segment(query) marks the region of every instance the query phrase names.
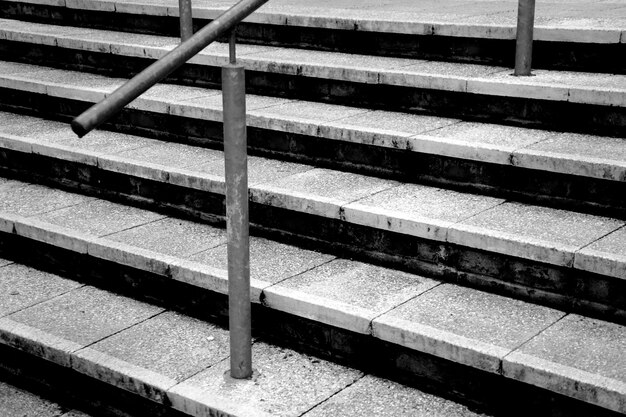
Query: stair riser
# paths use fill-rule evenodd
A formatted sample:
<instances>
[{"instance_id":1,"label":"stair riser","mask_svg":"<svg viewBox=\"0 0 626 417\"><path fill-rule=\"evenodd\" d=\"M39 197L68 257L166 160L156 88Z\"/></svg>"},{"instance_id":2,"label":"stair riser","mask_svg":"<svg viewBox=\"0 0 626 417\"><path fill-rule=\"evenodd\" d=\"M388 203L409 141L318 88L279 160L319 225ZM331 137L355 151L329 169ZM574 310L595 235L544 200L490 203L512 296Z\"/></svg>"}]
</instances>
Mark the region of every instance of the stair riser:
<instances>
[{"instance_id":1,"label":"stair riser","mask_svg":"<svg viewBox=\"0 0 626 417\"><path fill-rule=\"evenodd\" d=\"M371 261L414 272L472 286L569 311L574 311L626 324L626 280L596 275L571 268L551 265L537 261L472 249L461 245L431 240L282 208L250 202L250 219L255 233L291 243L350 257ZM186 216L219 225L223 223L223 217L225 212L223 195L108 171L95 167L48 157L3 149L0 153L0 164L3 174L154 209L161 209L178 216Z\"/></svg>"},{"instance_id":2,"label":"stair riser","mask_svg":"<svg viewBox=\"0 0 626 417\"><path fill-rule=\"evenodd\" d=\"M95 416L141 417L145 416L158 417L188 417L188 415L131 393L125 390L84 375L68 368L4 345L0 344L0 378L11 383L45 398L49 398L70 408L78 408Z\"/></svg>"},{"instance_id":3,"label":"stair riser","mask_svg":"<svg viewBox=\"0 0 626 417\"><path fill-rule=\"evenodd\" d=\"M519 200L620 218L626 218L626 182L579 176L469 160L405 150L382 147L284 132L248 127L248 141L250 154L301 162L319 166L411 182L423 183ZM129 109L125 109L106 127L118 131L218 149L222 147L222 123ZM25 112L68 121L90 105L84 102L38 94L0 88L0 108L10 111Z\"/></svg>"},{"instance_id":4,"label":"stair riser","mask_svg":"<svg viewBox=\"0 0 626 417\"><path fill-rule=\"evenodd\" d=\"M622 137L626 137L626 108L557 101L479 94L391 85L365 83L249 70L246 74L247 93L322 102L383 110L425 114L549 129ZM151 64L155 60L142 58L9 41L0 41L0 53L5 59L34 64L45 65L120 77L131 77ZM168 82L221 89L221 68L194 64L188 64L168 77Z\"/></svg>"},{"instance_id":5,"label":"stair riser","mask_svg":"<svg viewBox=\"0 0 626 417\"><path fill-rule=\"evenodd\" d=\"M513 68L515 40L487 39L432 35L411 35L396 33L370 32L359 30L349 30L252 23L243 23L238 26L238 40L246 43L305 48L372 55L392 56L445 61L480 63L509 67ZM179 36L179 23L176 17L140 15L125 13L72 9L43 5L9 2L0 3L0 17L48 23L169 36ZM626 44L592 44L584 43L535 41L533 49L533 63L535 68L571 70L593 72L626 73L626 59L618 58L626 55ZM196 31L211 21L204 19L194 19L194 26Z\"/></svg>"},{"instance_id":6,"label":"stair riser","mask_svg":"<svg viewBox=\"0 0 626 417\"><path fill-rule=\"evenodd\" d=\"M371 336L359 334L270 309L253 303L253 333L281 346L290 347L407 384L425 389L467 404L481 411L504 416L547 415L588 416L609 417L617 414L490 373L471 368L379 340ZM227 296L190 286L159 275L149 273L44 244L13 235L0 234L0 255L54 273L60 273L76 280L164 306L203 319L224 324L227 317ZM13 368L26 367L33 371L28 361L22 362L15 359L28 357L0 345L0 351L6 351L10 361L1 366ZM49 363L40 369L46 370L54 367ZM63 376L73 374L64 371Z\"/></svg>"}]
</instances>

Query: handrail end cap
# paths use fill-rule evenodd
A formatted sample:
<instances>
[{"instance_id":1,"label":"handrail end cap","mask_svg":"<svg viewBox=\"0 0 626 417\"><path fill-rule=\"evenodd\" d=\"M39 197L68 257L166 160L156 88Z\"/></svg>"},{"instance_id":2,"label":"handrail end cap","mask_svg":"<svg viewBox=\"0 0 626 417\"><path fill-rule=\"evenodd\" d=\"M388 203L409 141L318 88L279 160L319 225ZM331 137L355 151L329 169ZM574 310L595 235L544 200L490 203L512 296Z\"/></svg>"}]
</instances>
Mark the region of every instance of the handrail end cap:
<instances>
[{"instance_id":1,"label":"handrail end cap","mask_svg":"<svg viewBox=\"0 0 626 417\"><path fill-rule=\"evenodd\" d=\"M88 132L77 120L78 119L74 119L71 123L71 128L74 133L80 138L84 137Z\"/></svg>"}]
</instances>

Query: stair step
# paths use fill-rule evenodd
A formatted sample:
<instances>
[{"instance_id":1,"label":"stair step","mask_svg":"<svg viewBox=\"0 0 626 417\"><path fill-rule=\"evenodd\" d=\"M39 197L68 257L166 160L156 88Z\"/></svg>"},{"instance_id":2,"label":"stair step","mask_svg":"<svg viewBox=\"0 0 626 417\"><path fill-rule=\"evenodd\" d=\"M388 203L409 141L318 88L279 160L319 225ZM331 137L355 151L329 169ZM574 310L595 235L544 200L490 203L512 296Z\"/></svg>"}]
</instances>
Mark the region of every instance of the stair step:
<instances>
[{"instance_id":1,"label":"stair step","mask_svg":"<svg viewBox=\"0 0 626 417\"><path fill-rule=\"evenodd\" d=\"M396 179L429 183L440 186L452 186L489 194L618 217L625 217L626 197L623 188L626 177L626 154L623 139L588 135L572 134L461 121L454 119L379 111L253 95L247 97L250 152ZM155 87L129 105L129 109L114 124L135 133L170 137L175 140L208 146L221 146L221 93L217 90L161 84ZM4 104L8 109L29 107L38 112L56 117L79 112L89 103L97 102L125 81L120 79L3 61L0 65L0 86L7 92ZM10 129L5 132L19 132L19 125ZM25 92L34 94L29 100Z\"/></svg>"},{"instance_id":2,"label":"stair step","mask_svg":"<svg viewBox=\"0 0 626 417\"><path fill-rule=\"evenodd\" d=\"M536 70L533 77L512 77L510 69L493 66L381 57L250 45L241 48L239 61L248 69L248 90L254 93L334 102L341 104L409 111L419 111L473 119L490 118L507 122L583 132L596 132L623 137L626 102L626 75ZM152 61L163 56L178 44L177 39L73 28L59 26L55 34L53 26L2 19L0 37L9 41L5 45L6 56L16 60L29 60L56 66L60 65L97 71L114 71L120 75L127 76L144 68ZM171 77L175 80L218 87L220 67L228 62L228 48L226 44L215 44L190 61L186 68ZM38 46L46 50L25 53L25 49ZM77 58L75 54L88 54Z\"/></svg>"},{"instance_id":3,"label":"stair step","mask_svg":"<svg viewBox=\"0 0 626 417\"><path fill-rule=\"evenodd\" d=\"M319 416L329 412L347 416L344 401L350 401L353 407L409 416L416 412L449 416L478 416L465 406L409 387L256 339L253 345L255 373L253 380L238 382L225 376L228 369L228 332L218 326L157 306L138 301L18 264L13 263L0 267L3 308L0 323L0 340L5 349L12 348L30 355L32 362L42 359L70 370L66 374L79 374L161 404L163 409L171 408L193 416L226 413L235 416L279 415L284 416ZM62 412L63 408L0 382L0 392L9 392L8 404L0 401L0 412L25 410L45 417L45 412ZM7 309L5 305L7 290L27 295ZM70 378L61 385L73 384ZM75 411L72 416L87 416Z\"/></svg>"},{"instance_id":4,"label":"stair step","mask_svg":"<svg viewBox=\"0 0 626 417\"><path fill-rule=\"evenodd\" d=\"M83 412L75 409L68 409L68 407L12 384L4 381L0 381L0 397L3 401L0 401L0 413L5 416L19 416L58 417L93 417Z\"/></svg>"},{"instance_id":5,"label":"stair step","mask_svg":"<svg viewBox=\"0 0 626 417\"><path fill-rule=\"evenodd\" d=\"M626 335L623 326L539 306L410 274L293 247L254 237L251 242L252 302L269 309L308 319L318 323L383 341L490 373L530 384L618 412L626 411L626 376L623 372L623 351ZM224 231L147 211L13 180L3 180L0 191L19 197L20 204L3 204L0 223L5 244L3 253L22 254L35 242L65 250L77 265L97 270L103 260L142 271L220 294L226 293ZM133 343L120 345L112 340L91 344L107 336L99 331L118 332L115 322L127 326L157 315L163 310L142 305L136 312L122 312L129 300L116 307L108 306L96 295L101 291L63 281L63 290L70 293L2 318L4 343L40 353L44 357L98 378L111 379L126 389L153 394L155 400L162 400L168 391L176 408L180 393L187 392L192 380L202 385L201 391L210 392L218 388L206 378L224 375L222 367L210 368L172 391L171 387L180 381L170 375L165 378L138 368L147 356L161 358L168 341L140 354L139 362L130 367L120 362L132 359L133 353L120 351L132 347ZM55 319L53 311L70 307L76 311L91 312L82 320L111 320L107 326L68 325ZM115 274L110 273L95 282L116 287ZM156 332L139 325L131 329L157 337ZM189 332L164 332L177 341ZM28 259L38 263L37 250L28 250ZM10 274L10 268L24 268L10 265L0 270L18 279L19 274ZM26 296L29 304L42 301L35 296ZM130 379L116 374L125 369L131 373ZM93 362L109 367L107 371L93 367ZM43 206L42 201L57 201L57 205ZM8 314L23 307L9 305ZM265 349L259 343L257 353L262 357ZM122 340L124 331L111 337ZM113 315L102 315L101 311L116 311ZM191 411L190 404L185 402L184 411ZM291 372L280 365L281 372Z\"/></svg>"},{"instance_id":6,"label":"stair step","mask_svg":"<svg viewBox=\"0 0 626 417\"><path fill-rule=\"evenodd\" d=\"M622 246L626 222L621 220L542 207L415 184L409 184L252 156L249 161L250 179L251 221L259 230L313 244L324 244L329 250L344 251L354 256L388 262L412 270L469 283L499 292L623 322L625 311L622 294L626 281L626 260ZM96 132L91 139L77 139L60 123L28 118L31 122L19 122L20 116L13 116L16 125L27 130L29 137L0 134L4 168L13 174L113 198L165 209L218 223L223 222L225 190L223 156L220 151L107 132ZM5 199L10 206L20 199L13 193ZM55 179L59 172L64 172L64 179Z\"/></svg>"},{"instance_id":7,"label":"stair step","mask_svg":"<svg viewBox=\"0 0 626 417\"><path fill-rule=\"evenodd\" d=\"M276 0L265 5L241 24L237 33L241 41L246 42L342 51L350 53L415 57L428 59L495 63L512 67L517 11L515 2L487 2L475 5L451 1L402 4L394 3L350 4L332 3L312 5L301 1L284 1ZM624 51L624 21L620 17L624 10L621 4L615 2L587 5L543 2L537 5L534 54L534 66L582 69L601 72L625 72L624 61L613 59ZM28 0L18 2L6 1L0 16L51 22L72 26L86 26L178 36L178 3L165 1L147 1L121 2L94 0L85 1ZM194 2L195 28L200 28L223 12L235 2Z\"/></svg>"}]
</instances>

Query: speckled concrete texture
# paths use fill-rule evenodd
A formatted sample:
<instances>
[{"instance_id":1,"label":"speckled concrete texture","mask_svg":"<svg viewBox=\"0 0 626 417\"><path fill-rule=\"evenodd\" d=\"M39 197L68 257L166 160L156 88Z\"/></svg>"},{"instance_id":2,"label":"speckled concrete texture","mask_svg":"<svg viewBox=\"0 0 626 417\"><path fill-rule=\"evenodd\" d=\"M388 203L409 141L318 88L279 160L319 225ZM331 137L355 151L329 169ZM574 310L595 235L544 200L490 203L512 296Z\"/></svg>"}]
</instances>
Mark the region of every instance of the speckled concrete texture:
<instances>
[{"instance_id":1,"label":"speckled concrete texture","mask_svg":"<svg viewBox=\"0 0 626 417\"><path fill-rule=\"evenodd\" d=\"M203 96L187 100L171 106L170 113L174 115L209 120L222 121L221 112L223 105L223 98L220 90L213 90ZM246 96L246 108L247 112L251 112L255 110L263 109L288 103L293 100L248 94Z\"/></svg>"},{"instance_id":2,"label":"speckled concrete texture","mask_svg":"<svg viewBox=\"0 0 626 417\"><path fill-rule=\"evenodd\" d=\"M9 265L13 263L13 262L7 259L0 257L0 268Z\"/></svg>"},{"instance_id":3,"label":"speckled concrete texture","mask_svg":"<svg viewBox=\"0 0 626 417\"><path fill-rule=\"evenodd\" d=\"M616 138L568 133L559 133L544 141L514 151L514 164L518 166L555 172L567 173L619 181L626 181L626 148L621 138Z\"/></svg>"},{"instance_id":4,"label":"speckled concrete texture","mask_svg":"<svg viewBox=\"0 0 626 417\"><path fill-rule=\"evenodd\" d=\"M515 351L534 356L558 364L626 382L626 358L624 354L626 350L626 328L621 325L572 314L570 314L522 346Z\"/></svg>"},{"instance_id":5,"label":"speckled concrete texture","mask_svg":"<svg viewBox=\"0 0 626 417\"><path fill-rule=\"evenodd\" d=\"M563 312L513 299L449 284L443 284L409 301L374 320L373 327L374 335L386 340L449 359L498 373L500 361L507 354L564 316ZM451 347L457 343L459 347Z\"/></svg>"},{"instance_id":6,"label":"speckled concrete texture","mask_svg":"<svg viewBox=\"0 0 626 417\"><path fill-rule=\"evenodd\" d=\"M229 356L229 344L228 331L211 324L173 312L165 312L113 335L88 348L108 355L144 369L164 375L178 382L182 381L198 372L223 360Z\"/></svg>"},{"instance_id":7,"label":"speckled concrete texture","mask_svg":"<svg viewBox=\"0 0 626 417\"><path fill-rule=\"evenodd\" d=\"M469 80L503 70L505 68L482 65L458 63L452 63L436 61L413 60L413 64L399 69L385 71L380 73L379 82L385 84L417 87L419 88L438 89L452 91L466 91Z\"/></svg>"},{"instance_id":8,"label":"speckled concrete texture","mask_svg":"<svg viewBox=\"0 0 626 417\"><path fill-rule=\"evenodd\" d=\"M0 380L0 414L4 417L61 417L66 410L58 404L31 393L18 388Z\"/></svg>"},{"instance_id":9,"label":"speckled concrete texture","mask_svg":"<svg viewBox=\"0 0 626 417\"><path fill-rule=\"evenodd\" d=\"M107 240L113 240L168 255L186 257L226 243L226 230L199 223L172 218L167 218L156 221L107 236Z\"/></svg>"},{"instance_id":10,"label":"speckled concrete texture","mask_svg":"<svg viewBox=\"0 0 626 417\"><path fill-rule=\"evenodd\" d=\"M621 325L571 314L549 328L522 346L506 358L503 367L506 376L605 407L622 413L626 412L626 344L626 329Z\"/></svg>"},{"instance_id":11,"label":"speckled concrete texture","mask_svg":"<svg viewBox=\"0 0 626 417\"><path fill-rule=\"evenodd\" d=\"M180 410L196 408L190 400L184 398L186 392L191 391L200 392L207 401L215 396L228 398L232 401L275 416L298 416L326 399L361 377L361 372L350 369L289 350L271 346L261 342L256 342L252 350L254 367L258 371L255 379L236 381L225 375L229 368L229 361L224 361L190 378L172 389L169 393L174 407Z\"/></svg>"},{"instance_id":12,"label":"speckled concrete texture","mask_svg":"<svg viewBox=\"0 0 626 417\"><path fill-rule=\"evenodd\" d=\"M0 268L0 316L2 316L13 313L25 308L55 297L82 286L82 284L48 273L44 272L19 264L12 264ZM0 260L0 265L7 261Z\"/></svg>"},{"instance_id":13,"label":"speckled concrete texture","mask_svg":"<svg viewBox=\"0 0 626 417\"><path fill-rule=\"evenodd\" d=\"M39 68L28 64L19 63L6 61L0 61L0 75L23 74L37 70ZM5 19L0 19L3 24L11 24L15 20Z\"/></svg>"},{"instance_id":14,"label":"speckled concrete texture","mask_svg":"<svg viewBox=\"0 0 626 417\"><path fill-rule=\"evenodd\" d=\"M469 410L466 406L390 381L367 375L303 415L305 417L360 417L369 415L373 416L390 417L476 417L480 415Z\"/></svg>"},{"instance_id":15,"label":"speckled concrete texture","mask_svg":"<svg viewBox=\"0 0 626 417\"><path fill-rule=\"evenodd\" d=\"M223 162L223 153L218 151L205 148L186 145L175 143L157 142L149 146L141 147L118 153L119 156L139 161L163 165L168 167L183 168L204 163L216 163Z\"/></svg>"},{"instance_id":16,"label":"speckled concrete texture","mask_svg":"<svg viewBox=\"0 0 626 417\"><path fill-rule=\"evenodd\" d=\"M290 162L287 162L275 159L270 159L253 156L248 156L248 185L255 185L273 181L299 173L313 169L312 166ZM221 158L215 162L191 166L187 169L194 171L198 171L225 178L225 167L224 156L220 153Z\"/></svg>"},{"instance_id":17,"label":"speckled concrete texture","mask_svg":"<svg viewBox=\"0 0 626 417\"><path fill-rule=\"evenodd\" d=\"M503 199L458 192L449 190L415 184L404 184L397 187L388 189L349 204L344 207L344 217L346 221L378 228L391 230L399 232L442 241L446 240L447 228L449 224L461 221L503 203Z\"/></svg>"},{"instance_id":18,"label":"speckled concrete texture","mask_svg":"<svg viewBox=\"0 0 626 417\"><path fill-rule=\"evenodd\" d=\"M146 138L132 135L128 135L102 130L93 130L86 138L78 138L67 124L55 122L50 122L54 128L57 124L63 124L63 129L56 128L54 131L41 131L39 126L33 130L32 134L45 143L56 144L71 147L75 149L87 150L96 152L100 152L108 154L121 152L159 142Z\"/></svg>"},{"instance_id":19,"label":"speckled concrete texture","mask_svg":"<svg viewBox=\"0 0 626 417\"><path fill-rule=\"evenodd\" d=\"M472 122L462 122L457 124L428 132L428 136L432 136L465 142L471 145L488 145L495 146L504 150L512 151L518 148L540 142L555 135L548 131L510 126Z\"/></svg>"},{"instance_id":20,"label":"speckled concrete texture","mask_svg":"<svg viewBox=\"0 0 626 417\"><path fill-rule=\"evenodd\" d=\"M437 281L398 271L343 259L338 259L281 282L265 290L265 304L271 308L341 328L364 334L369 334L372 319L417 295L439 284Z\"/></svg>"},{"instance_id":21,"label":"speckled concrete texture","mask_svg":"<svg viewBox=\"0 0 626 417\"><path fill-rule=\"evenodd\" d=\"M60 226L95 235L100 236L106 235L161 219L165 216L152 212L118 204L103 200L95 200L38 216L40 220Z\"/></svg>"},{"instance_id":22,"label":"speckled concrete texture","mask_svg":"<svg viewBox=\"0 0 626 417\"><path fill-rule=\"evenodd\" d=\"M42 119L34 117L15 114L11 114L5 113L0 119L0 132L12 135L32 138L37 137L39 138L45 135L49 135L53 136L68 130L67 124L59 122Z\"/></svg>"},{"instance_id":23,"label":"speckled concrete texture","mask_svg":"<svg viewBox=\"0 0 626 417\"><path fill-rule=\"evenodd\" d=\"M83 203L88 203L92 198L66 192L60 190L38 185L33 185L16 181L12 181L0 187L0 211L4 211L23 216L31 216L48 212Z\"/></svg>"},{"instance_id":24,"label":"speckled concrete texture","mask_svg":"<svg viewBox=\"0 0 626 417\"><path fill-rule=\"evenodd\" d=\"M273 51L250 55L243 61L249 69L297 75L370 83L379 83L379 73L388 69L405 67L414 64L413 60L401 58L372 56L322 51L311 51L300 49L280 48Z\"/></svg>"},{"instance_id":25,"label":"speckled concrete texture","mask_svg":"<svg viewBox=\"0 0 626 417\"><path fill-rule=\"evenodd\" d=\"M281 282L270 288L282 287L301 291L313 295L330 299L370 310L376 314L380 314L393 308L439 284L437 281L416 275L364 263L343 259L338 259Z\"/></svg>"},{"instance_id":26,"label":"speckled concrete texture","mask_svg":"<svg viewBox=\"0 0 626 417\"><path fill-rule=\"evenodd\" d=\"M274 121L268 120L268 123L279 124L280 120L297 121L305 123L314 122L327 122L341 119L367 112L367 110L351 107L312 102L298 101L293 101L288 103L264 108L260 111L250 113L253 115L262 115L265 119L279 119Z\"/></svg>"},{"instance_id":27,"label":"speckled concrete texture","mask_svg":"<svg viewBox=\"0 0 626 417\"><path fill-rule=\"evenodd\" d=\"M448 234L448 241L480 249L489 250L560 265L573 265L575 251L624 225L624 221L602 217L543 207L507 202L463 221L450 227Z\"/></svg>"},{"instance_id":28,"label":"speckled concrete texture","mask_svg":"<svg viewBox=\"0 0 626 417\"><path fill-rule=\"evenodd\" d=\"M84 345L90 344L160 313L163 309L91 287L81 287L48 301L41 303L8 316L13 321L27 325L68 341Z\"/></svg>"},{"instance_id":29,"label":"speckled concrete texture","mask_svg":"<svg viewBox=\"0 0 626 417\"><path fill-rule=\"evenodd\" d=\"M407 137L441 128L445 126L453 125L460 122L458 120L449 118L393 112L383 111L372 111L341 119L331 123L330 126L347 129L354 135L363 132L362 136L366 136L364 132L383 132L404 137Z\"/></svg>"},{"instance_id":30,"label":"speckled concrete texture","mask_svg":"<svg viewBox=\"0 0 626 417\"><path fill-rule=\"evenodd\" d=\"M250 239L250 272L251 278L270 283L275 283L326 263L332 260L334 256L304 249L253 236ZM225 244L212 249L199 253L189 259L221 269L227 270L227 248Z\"/></svg>"},{"instance_id":31,"label":"speckled concrete texture","mask_svg":"<svg viewBox=\"0 0 626 417\"><path fill-rule=\"evenodd\" d=\"M581 269L626 280L626 228L623 227L596 241L587 246L576 253L575 262L575 267Z\"/></svg>"},{"instance_id":32,"label":"speckled concrete texture","mask_svg":"<svg viewBox=\"0 0 626 417\"><path fill-rule=\"evenodd\" d=\"M253 201L263 204L267 204L331 217L339 217L339 207L356 200L397 185L397 182L344 172L316 168L302 173L296 174L286 178L265 184L261 187L251 190Z\"/></svg>"}]
</instances>

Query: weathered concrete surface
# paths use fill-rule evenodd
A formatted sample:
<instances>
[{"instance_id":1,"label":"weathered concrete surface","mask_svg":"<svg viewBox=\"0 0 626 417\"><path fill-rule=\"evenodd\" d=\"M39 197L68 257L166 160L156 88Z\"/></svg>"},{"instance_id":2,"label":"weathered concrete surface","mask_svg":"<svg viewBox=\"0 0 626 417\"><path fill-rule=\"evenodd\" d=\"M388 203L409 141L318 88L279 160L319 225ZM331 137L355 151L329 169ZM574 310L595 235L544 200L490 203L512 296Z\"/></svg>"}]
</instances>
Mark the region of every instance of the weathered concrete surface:
<instances>
[{"instance_id":1,"label":"weathered concrete surface","mask_svg":"<svg viewBox=\"0 0 626 417\"><path fill-rule=\"evenodd\" d=\"M103 200L94 200L66 208L58 210L38 216L40 220L57 225L99 236L111 234L126 229L138 226L164 218L165 216L152 212Z\"/></svg>"},{"instance_id":2,"label":"weathered concrete surface","mask_svg":"<svg viewBox=\"0 0 626 417\"><path fill-rule=\"evenodd\" d=\"M195 222L171 218L165 218L147 224L132 228L107 236L107 240L113 240L168 255L186 257L226 243L226 230Z\"/></svg>"},{"instance_id":3,"label":"weathered concrete surface","mask_svg":"<svg viewBox=\"0 0 626 417\"><path fill-rule=\"evenodd\" d=\"M574 253L579 249L622 226L624 222L620 220L513 202L507 202L449 227L448 241L484 250L490 250L558 265L571 266L574 261Z\"/></svg>"},{"instance_id":4,"label":"weathered concrete surface","mask_svg":"<svg viewBox=\"0 0 626 417\"><path fill-rule=\"evenodd\" d=\"M303 417L360 417L368 415L386 417L475 417L483 414L477 414L469 410L466 406L411 388L386 380L369 375L367 375L306 413Z\"/></svg>"},{"instance_id":5,"label":"weathered concrete surface","mask_svg":"<svg viewBox=\"0 0 626 417\"><path fill-rule=\"evenodd\" d=\"M80 287L61 296L20 311L9 316L11 320L15 321L75 343L85 345L90 344L139 322L143 321L163 311L163 309L91 287Z\"/></svg>"},{"instance_id":6,"label":"weathered concrete surface","mask_svg":"<svg viewBox=\"0 0 626 417\"><path fill-rule=\"evenodd\" d=\"M251 190L251 197L254 202L292 209L333 218L340 218L340 207L355 200L365 197L397 185L397 182L344 172L317 168L268 183Z\"/></svg>"},{"instance_id":7,"label":"weathered concrete surface","mask_svg":"<svg viewBox=\"0 0 626 417\"><path fill-rule=\"evenodd\" d=\"M438 281L394 270L343 259L337 259L265 289L265 304L272 308L331 325L361 333L369 333L371 329L371 321L378 316L439 284Z\"/></svg>"},{"instance_id":8,"label":"weathered concrete surface","mask_svg":"<svg viewBox=\"0 0 626 417\"><path fill-rule=\"evenodd\" d=\"M503 371L506 376L610 409L622 413L626 413L626 331L625 326L571 314L549 328L522 346L504 359Z\"/></svg>"},{"instance_id":9,"label":"weathered concrete surface","mask_svg":"<svg viewBox=\"0 0 626 417\"><path fill-rule=\"evenodd\" d=\"M82 284L48 273L40 271L18 264L12 264L0 268L0 316L7 315L49 299L58 296L81 286ZM0 260L0 265L3 265L9 261Z\"/></svg>"},{"instance_id":10,"label":"weathered concrete surface","mask_svg":"<svg viewBox=\"0 0 626 417\"><path fill-rule=\"evenodd\" d=\"M31 216L42 213L48 212L66 207L89 202L92 198L55 189L39 185L30 184L17 181L10 181L0 185L0 211L4 211L23 216Z\"/></svg>"},{"instance_id":11,"label":"weathered concrete surface","mask_svg":"<svg viewBox=\"0 0 626 417\"><path fill-rule=\"evenodd\" d=\"M250 278L269 283L275 283L302 273L333 260L334 256L318 252L307 250L266 239L252 236L250 240ZM224 270L227 270L227 247L225 244L196 254L188 259Z\"/></svg>"},{"instance_id":12,"label":"weathered concrete surface","mask_svg":"<svg viewBox=\"0 0 626 417\"><path fill-rule=\"evenodd\" d=\"M45 399L32 393L23 390L2 381L0 381L0 414L4 417L60 417L64 415L66 410L58 404Z\"/></svg>"},{"instance_id":13,"label":"weathered concrete surface","mask_svg":"<svg viewBox=\"0 0 626 417\"><path fill-rule=\"evenodd\" d=\"M504 202L502 199L459 192L416 184L404 184L397 187L391 188L348 204L343 208L345 220L351 222L359 224L440 241L445 241L448 227L452 224L473 216Z\"/></svg>"},{"instance_id":14,"label":"weathered concrete surface","mask_svg":"<svg viewBox=\"0 0 626 417\"><path fill-rule=\"evenodd\" d=\"M559 311L504 297L448 284L443 284L373 320L373 333L377 337L424 352L492 372L499 372L502 359L514 349L562 317L564 313Z\"/></svg>"},{"instance_id":15,"label":"weathered concrete surface","mask_svg":"<svg viewBox=\"0 0 626 417\"><path fill-rule=\"evenodd\" d=\"M594 242L577 252L575 256L575 267L584 270L623 279L626 279L626 228L623 227Z\"/></svg>"},{"instance_id":16,"label":"weathered concrete surface","mask_svg":"<svg viewBox=\"0 0 626 417\"><path fill-rule=\"evenodd\" d=\"M202 409L202 404L218 398L228 398L229 401L251 409L277 416L298 416L325 400L330 396L346 387L362 376L361 372L350 369L289 350L257 342L252 346L256 375L250 380L232 380L229 376L225 375L229 368L229 361L223 361L192 377L170 390L169 395L174 408L187 412L193 410L197 413Z\"/></svg>"},{"instance_id":17,"label":"weathered concrete surface","mask_svg":"<svg viewBox=\"0 0 626 417\"><path fill-rule=\"evenodd\" d=\"M131 391L158 402L163 402L166 397L165 392L174 385L203 370L227 358L229 354L229 345L228 332L216 326L173 312L165 312L109 337L75 353L72 359L72 367L82 373L89 375L111 385Z\"/></svg>"}]
</instances>

